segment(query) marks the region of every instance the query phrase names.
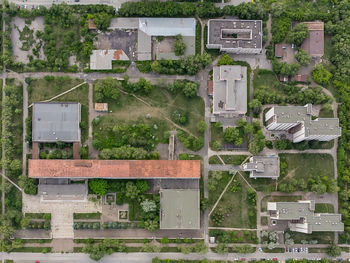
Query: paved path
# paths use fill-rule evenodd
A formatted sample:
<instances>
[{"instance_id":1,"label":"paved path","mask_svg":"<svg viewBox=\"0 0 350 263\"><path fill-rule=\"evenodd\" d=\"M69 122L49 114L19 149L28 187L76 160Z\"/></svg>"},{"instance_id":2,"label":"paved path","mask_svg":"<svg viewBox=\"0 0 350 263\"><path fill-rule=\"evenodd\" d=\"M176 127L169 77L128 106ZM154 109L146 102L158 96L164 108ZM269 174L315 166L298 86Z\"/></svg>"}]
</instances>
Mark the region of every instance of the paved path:
<instances>
[{"instance_id":1,"label":"paved path","mask_svg":"<svg viewBox=\"0 0 350 263\"><path fill-rule=\"evenodd\" d=\"M26 141L26 120L28 117L28 97L27 84L24 80L24 82L22 82L23 88L23 140L22 145L23 143L22 154L22 173L25 174L26 174L26 167L27 163L26 161L26 157L29 151L27 142Z\"/></svg>"},{"instance_id":2,"label":"paved path","mask_svg":"<svg viewBox=\"0 0 350 263\"><path fill-rule=\"evenodd\" d=\"M1 209L1 213L3 217L5 214L5 181L2 177L2 182L1 201L2 206ZM3 62L2 81L2 92L1 97L2 95L2 102L5 97L5 91L4 93L5 88L6 78L6 67ZM3 24L2 27L3 31L2 29L3 36L7 28L6 27L5 21L6 20L2 19ZM4 55L5 53L5 46L3 42L4 42L4 38L2 38L2 51ZM5 153L4 148L5 147L1 147L2 155L2 162L4 159ZM5 172L3 164L2 166L2 176L4 177L5 176ZM1 126L2 133L2 137L4 133L4 124L2 121L2 128ZM3 19L5 16L7 16L5 12L3 12L2 14ZM3 108L4 110L3 104L1 106L3 111Z\"/></svg>"},{"instance_id":3,"label":"paved path","mask_svg":"<svg viewBox=\"0 0 350 263\"><path fill-rule=\"evenodd\" d=\"M239 165L229 165L213 164L209 164L208 167L209 170L212 171L236 171L241 170Z\"/></svg>"}]
</instances>

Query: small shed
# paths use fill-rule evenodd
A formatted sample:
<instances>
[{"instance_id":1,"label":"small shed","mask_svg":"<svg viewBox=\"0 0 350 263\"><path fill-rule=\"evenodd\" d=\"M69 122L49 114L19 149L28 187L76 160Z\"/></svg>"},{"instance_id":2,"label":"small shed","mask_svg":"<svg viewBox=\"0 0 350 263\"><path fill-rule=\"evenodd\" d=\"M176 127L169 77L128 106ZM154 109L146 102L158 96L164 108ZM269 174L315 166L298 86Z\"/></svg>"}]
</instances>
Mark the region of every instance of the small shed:
<instances>
[{"instance_id":1,"label":"small shed","mask_svg":"<svg viewBox=\"0 0 350 263\"><path fill-rule=\"evenodd\" d=\"M280 44L275 44L275 56L278 58L282 58L283 56L283 44L279 43Z\"/></svg>"},{"instance_id":2,"label":"small shed","mask_svg":"<svg viewBox=\"0 0 350 263\"><path fill-rule=\"evenodd\" d=\"M88 19L88 29L91 30L96 30L97 28L93 20L94 19L89 18L91 19Z\"/></svg>"},{"instance_id":3,"label":"small shed","mask_svg":"<svg viewBox=\"0 0 350 263\"><path fill-rule=\"evenodd\" d=\"M213 80L208 80L207 87L208 85L208 90L207 91L209 96L213 96Z\"/></svg>"},{"instance_id":4,"label":"small shed","mask_svg":"<svg viewBox=\"0 0 350 263\"><path fill-rule=\"evenodd\" d=\"M302 82L307 82L307 75L298 74L294 76L294 78L293 76L291 80L293 81Z\"/></svg>"},{"instance_id":5,"label":"small shed","mask_svg":"<svg viewBox=\"0 0 350 263\"><path fill-rule=\"evenodd\" d=\"M102 112L108 112L108 103L95 103L95 111Z\"/></svg>"}]
</instances>

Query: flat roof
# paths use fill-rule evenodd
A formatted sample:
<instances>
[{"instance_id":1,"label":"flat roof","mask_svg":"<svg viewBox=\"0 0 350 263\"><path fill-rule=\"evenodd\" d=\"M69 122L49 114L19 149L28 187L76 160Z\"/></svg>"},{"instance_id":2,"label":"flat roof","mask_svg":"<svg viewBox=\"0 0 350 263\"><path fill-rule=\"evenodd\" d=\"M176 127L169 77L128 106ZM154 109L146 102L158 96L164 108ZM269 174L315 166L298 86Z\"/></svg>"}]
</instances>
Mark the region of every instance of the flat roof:
<instances>
[{"instance_id":1,"label":"flat roof","mask_svg":"<svg viewBox=\"0 0 350 263\"><path fill-rule=\"evenodd\" d=\"M80 103L76 102L34 102L33 105L32 130L32 140L35 142L56 142L60 141L65 142L76 142L80 141L80 126L81 107Z\"/></svg>"},{"instance_id":2,"label":"flat roof","mask_svg":"<svg viewBox=\"0 0 350 263\"><path fill-rule=\"evenodd\" d=\"M213 68L213 113L229 113L236 112L240 114L245 114L247 111L247 68L243 66L237 65L233 65L229 66L222 66Z\"/></svg>"},{"instance_id":3,"label":"flat roof","mask_svg":"<svg viewBox=\"0 0 350 263\"><path fill-rule=\"evenodd\" d=\"M200 194L199 189L188 189L184 190L178 189L161 189L160 192L160 229L200 229Z\"/></svg>"},{"instance_id":4,"label":"flat roof","mask_svg":"<svg viewBox=\"0 0 350 263\"><path fill-rule=\"evenodd\" d=\"M249 162L248 162L243 165L243 169L246 171L251 171L251 177L262 178L270 178L274 177L275 178L279 177L280 173L280 160L278 156L254 156L250 158Z\"/></svg>"},{"instance_id":5,"label":"flat roof","mask_svg":"<svg viewBox=\"0 0 350 263\"><path fill-rule=\"evenodd\" d=\"M311 117L312 108L312 104L308 104L304 106L274 106L273 109L277 119L277 123L295 123L301 121L306 121L310 119L309 114Z\"/></svg>"},{"instance_id":6,"label":"flat roof","mask_svg":"<svg viewBox=\"0 0 350 263\"><path fill-rule=\"evenodd\" d=\"M297 202L284 202L268 203L268 209L273 209L274 208L277 213L280 220L298 220L302 218L306 218L306 223L308 224L309 232L316 231L344 231L344 225L341 221L341 214L316 213L314 212L315 208L315 204L314 201L299 201Z\"/></svg>"},{"instance_id":7,"label":"flat roof","mask_svg":"<svg viewBox=\"0 0 350 263\"><path fill-rule=\"evenodd\" d=\"M337 135L341 136L341 129L338 118L317 118L317 119L309 121L304 123L306 136L317 135Z\"/></svg>"},{"instance_id":8,"label":"flat roof","mask_svg":"<svg viewBox=\"0 0 350 263\"><path fill-rule=\"evenodd\" d=\"M324 55L324 23L321 21L315 21L313 22L302 22L306 24L307 24L309 32L309 37L305 39L301 46L301 48L305 50L310 56L320 57Z\"/></svg>"},{"instance_id":9,"label":"flat roof","mask_svg":"<svg viewBox=\"0 0 350 263\"><path fill-rule=\"evenodd\" d=\"M32 178L96 178L119 179L133 179L142 178L146 179L159 178L167 178L200 179L200 161L194 160L62 160L30 159L28 165L28 176Z\"/></svg>"},{"instance_id":10,"label":"flat roof","mask_svg":"<svg viewBox=\"0 0 350 263\"><path fill-rule=\"evenodd\" d=\"M139 18L139 29L145 33L150 36L175 36L179 34L183 36L195 36L196 32L196 20L193 18Z\"/></svg>"},{"instance_id":11,"label":"flat roof","mask_svg":"<svg viewBox=\"0 0 350 263\"><path fill-rule=\"evenodd\" d=\"M208 22L208 45L219 45L223 48L234 49L262 49L262 20L242 20L220 19L210 19Z\"/></svg>"},{"instance_id":12,"label":"flat roof","mask_svg":"<svg viewBox=\"0 0 350 263\"><path fill-rule=\"evenodd\" d=\"M128 61L129 59L128 57L123 50L120 49L116 50L112 49L108 50L104 50L100 49L102 50L93 50L91 55L90 56L90 69L93 70L108 70L112 69L112 61Z\"/></svg>"}]
</instances>

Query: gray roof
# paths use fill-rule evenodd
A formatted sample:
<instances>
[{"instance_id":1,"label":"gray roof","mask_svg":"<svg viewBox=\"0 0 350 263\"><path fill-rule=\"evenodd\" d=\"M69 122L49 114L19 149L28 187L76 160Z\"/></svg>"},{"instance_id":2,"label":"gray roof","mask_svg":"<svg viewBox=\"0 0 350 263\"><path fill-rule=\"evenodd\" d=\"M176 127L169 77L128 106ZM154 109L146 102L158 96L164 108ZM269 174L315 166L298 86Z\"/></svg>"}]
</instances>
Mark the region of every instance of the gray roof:
<instances>
[{"instance_id":1,"label":"gray roof","mask_svg":"<svg viewBox=\"0 0 350 263\"><path fill-rule=\"evenodd\" d=\"M120 29L138 29L139 25L139 18L112 18L110 22L109 30Z\"/></svg>"},{"instance_id":2,"label":"gray roof","mask_svg":"<svg viewBox=\"0 0 350 263\"><path fill-rule=\"evenodd\" d=\"M309 234L313 231L344 231L344 225L341 221L341 214L316 213L314 212L315 208L315 204L314 201L299 201L297 202L284 202L268 203L268 210L275 212L280 220L297 220L304 219L303 221L296 223L291 223L291 230L295 230L304 226L306 226Z\"/></svg>"},{"instance_id":3,"label":"gray roof","mask_svg":"<svg viewBox=\"0 0 350 263\"><path fill-rule=\"evenodd\" d=\"M160 229L200 229L200 196L199 189L188 189L184 190L176 189L161 189L160 192Z\"/></svg>"},{"instance_id":4,"label":"gray roof","mask_svg":"<svg viewBox=\"0 0 350 263\"><path fill-rule=\"evenodd\" d=\"M303 123L305 127L305 133L306 137L313 135L341 135L341 129L338 118L319 118L312 120L312 104L307 104L304 106L275 106L273 107L276 118L277 123Z\"/></svg>"},{"instance_id":5,"label":"gray roof","mask_svg":"<svg viewBox=\"0 0 350 263\"><path fill-rule=\"evenodd\" d=\"M243 66L237 65L231 66L222 66L213 68L213 114L230 113L235 112L239 114L245 114L247 111L247 68Z\"/></svg>"},{"instance_id":6,"label":"gray roof","mask_svg":"<svg viewBox=\"0 0 350 263\"><path fill-rule=\"evenodd\" d=\"M230 49L234 50L235 49L245 50L254 49L262 49L262 20L243 20L221 19L210 19L208 22L208 47L211 48Z\"/></svg>"},{"instance_id":7,"label":"gray roof","mask_svg":"<svg viewBox=\"0 0 350 263\"><path fill-rule=\"evenodd\" d=\"M195 36L196 26L196 20L193 18L139 18L139 29L145 33L150 36L174 36L180 34L183 36Z\"/></svg>"},{"instance_id":8,"label":"gray roof","mask_svg":"<svg viewBox=\"0 0 350 263\"><path fill-rule=\"evenodd\" d=\"M250 171L250 177L255 178L278 178L280 174L280 161L278 156L274 156L272 155L270 156L254 156L250 158L249 162L243 164L243 170L246 171Z\"/></svg>"},{"instance_id":9,"label":"gray roof","mask_svg":"<svg viewBox=\"0 0 350 263\"><path fill-rule=\"evenodd\" d=\"M80 142L80 117L81 107L80 103L76 102L35 102L33 105L32 134L33 141L40 142L56 142L60 141L65 142Z\"/></svg>"}]
</instances>

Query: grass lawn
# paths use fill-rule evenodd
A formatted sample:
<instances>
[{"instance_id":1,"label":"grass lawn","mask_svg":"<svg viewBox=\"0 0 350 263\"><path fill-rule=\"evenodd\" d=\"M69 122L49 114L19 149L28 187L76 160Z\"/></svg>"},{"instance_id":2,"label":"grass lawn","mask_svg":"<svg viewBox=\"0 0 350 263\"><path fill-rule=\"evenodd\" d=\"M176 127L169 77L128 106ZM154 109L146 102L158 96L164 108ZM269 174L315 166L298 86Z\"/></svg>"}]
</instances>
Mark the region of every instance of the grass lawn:
<instances>
[{"instance_id":1,"label":"grass lawn","mask_svg":"<svg viewBox=\"0 0 350 263\"><path fill-rule=\"evenodd\" d=\"M265 247L261 249L264 251L262 252L267 253L284 253L285 251L285 249L283 248L277 248L269 249Z\"/></svg>"},{"instance_id":2,"label":"grass lawn","mask_svg":"<svg viewBox=\"0 0 350 263\"><path fill-rule=\"evenodd\" d=\"M334 116L333 110L331 110L333 109L329 110L324 107L322 107L319 113L319 117L322 118L333 118Z\"/></svg>"},{"instance_id":3,"label":"grass lawn","mask_svg":"<svg viewBox=\"0 0 350 263\"><path fill-rule=\"evenodd\" d=\"M275 86L279 84L279 82L274 72L272 71L268 71L262 70L264 71L258 70L257 69L254 73L253 85L254 89L254 90L262 86L267 87L269 87L274 90L277 91L274 87Z\"/></svg>"},{"instance_id":4,"label":"grass lawn","mask_svg":"<svg viewBox=\"0 0 350 263\"><path fill-rule=\"evenodd\" d=\"M334 213L334 206L332 204L326 203L316 203L315 206L315 212L318 213Z\"/></svg>"},{"instance_id":5,"label":"grass lawn","mask_svg":"<svg viewBox=\"0 0 350 263\"><path fill-rule=\"evenodd\" d=\"M22 239L23 243L40 243L38 244L45 243L51 243L52 241L52 239Z\"/></svg>"},{"instance_id":6,"label":"grass lawn","mask_svg":"<svg viewBox=\"0 0 350 263\"><path fill-rule=\"evenodd\" d=\"M309 248L308 251L310 253L325 253L327 252L327 248Z\"/></svg>"},{"instance_id":7,"label":"grass lawn","mask_svg":"<svg viewBox=\"0 0 350 263\"><path fill-rule=\"evenodd\" d=\"M193 154L180 153L182 154L179 154L179 160L203 160L202 156Z\"/></svg>"},{"instance_id":8,"label":"grass lawn","mask_svg":"<svg viewBox=\"0 0 350 263\"><path fill-rule=\"evenodd\" d=\"M208 192L209 196L208 204L209 210L215 203L226 186L230 180L232 176L227 172L221 172L222 176L222 177L214 191L210 191L208 188L209 194ZM209 171L209 173L208 177L210 177L211 176L213 172L211 171Z\"/></svg>"},{"instance_id":9,"label":"grass lawn","mask_svg":"<svg viewBox=\"0 0 350 263\"><path fill-rule=\"evenodd\" d=\"M309 241L313 240L317 240L318 242L318 244L328 244L333 241L334 241L334 232L314 232L310 234L306 234L297 232L290 232L292 238L296 244L301 244L301 241L304 240Z\"/></svg>"},{"instance_id":10,"label":"grass lawn","mask_svg":"<svg viewBox=\"0 0 350 263\"><path fill-rule=\"evenodd\" d=\"M226 165L227 164L240 165L247 157L246 155L220 155L220 156Z\"/></svg>"},{"instance_id":11,"label":"grass lawn","mask_svg":"<svg viewBox=\"0 0 350 263\"><path fill-rule=\"evenodd\" d=\"M288 178L303 179L307 181L308 177L312 175L317 175L326 176L329 178L334 178L334 166L333 157L329 154L315 154L302 153L298 154L282 154L278 155L282 158L285 158L287 165L287 172L285 177L283 178L280 177L278 180L280 182L283 180Z\"/></svg>"},{"instance_id":12,"label":"grass lawn","mask_svg":"<svg viewBox=\"0 0 350 263\"><path fill-rule=\"evenodd\" d=\"M28 100L29 105L35 102L46 100L51 98L67 90L68 90L81 83L84 82L82 79L75 79L68 77L54 77L44 78L46 77L39 79L32 79L28 88ZM69 99L72 96L68 96Z\"/></svg>"},{"instance_id":13,"label":"grass lawn","mask_svg":"<svg viewBox=\"0 0 350 263\"><path fill-rule=\"evenodd\" d=\"M76 219L101 219L101 213L97 212L98 213L74 213L73 215L75 220Z\"/></svg>"},{"instance_id":14,"label":"grass lawn","mask_svg":"<svg viewBox=\"0 0 350 263\"><path fill-rule=\"evenodd\" d=\"M261 200L261 212L263 212L267 211L267 202L295 202L299 200L302 200L302 196L268 196L270 195L266 196Z\"/></svg>"},{"instance_id":15,"label":"grass lawn","mask_svg":"<svg viewBox=\"0 0 350 263\"><path fill-rule=\"evenodd\" d=\"M219 225L220 227L243 228L256 228L256 205L253 205L247 201L248 199L248 191L249 187L241 177L241 176L237 174L234 180L238 181L241 186L241 190L236 192L232 192L229 187L222 197L218 204L213 213L215 213L215 210L220 210L224 213L224 218L223 222ZM210 226L214 226L214 222L210 222ZM230 184L234 185L234 181Z\"/></svg>"},{"instance_id":16,"label":"grass lawn","mask_svg":"<svg viewBox=\"0 0 350 263\"><path fill-rule=\"evenodd\" d=\"M50 247L23 247L21 248L15 248L10 252L24 252L39 253L43 253L43 251L47 251L44 253L48 253L51 252L52 248Z\"/></svg>"},{"instance_id":17,"label":"grass lawn","mask_svg":"<svg viewBox=\"0 0 350 263\"><path fill-rule=\"evenodd\" d=\"M215 126L216 125L211 123L210 127L211 131L211 137L210 142L213 143L215 141L219 141L220 143L224 143L223 133L223 129L224 128L220 127L219 128Z\"/></svg>"},{"instance_id":18,"label":"grass lawn","mask_svg":"<svg viewBox=\"0 0 350 263\"><path fill-rule=\"evenodd\" d=\"M123 121L127 123L134 123L138 120L143 122L152 126L156 125L157 129L153 131L155 135L161 142L168 138L164 136L166 131L172 130L176 127L169 121L165 118L171 119L173 111L178 110L182 110L187 113L188 121L185 125L180 125L196 136L202 136L197 129L198 122L204 120L204 100L198 96L190 99L187 98L181 93L174 95L170 93L165 88L157 87L148 95L136 95L152 106L146 105L130 95L120 93L120 97L118 102L111 100L106 100L107 103L111 112L107 115L100 118L101 120L99 124L93 130L103 134L103 126L109 122L115 123L119 121Z\"/></svg>"},{"instance_id":19,"label":"grass lawn","mask_svg":"<svg viewBox=\"0 0 350 263\"><path fill-rule=\"evenodd\" d=\"M257 178L259 179L250 178L250 173L248 172L241 172L241 173L249 183L252 187L258 191L267 193L276 190L276 181L275 179L265 178Z\"/></svg>"},{"instance_id":20,"label":"grass lawn","mask_svg":"<svg viewBox=\"0 0 350 263\"><path fill-rule=\"evenodd\" d=\"M261 225L266 226L268 225L268 217L264 216L262 216L261 219Z\"/></svg>"},{"instance_id":21,"label":"grass lawn","mask_svg":"<svg viewBox=\"0 0 350 263\"><path fill-rule=\"evenodd\" d=\"M332 43L331 36L325 34L324 41L324 57L328 60L330 60L332 53Z\"/></svg>"},{"instance_id":22,"label":"grass lawn","mask_svg":"<svg viewBox=\"0 0 350 263\"><path fill-rule=\"evenodd\" d=\"M218 156L216 155L214 155L210 157L209 160L209 164L222 164L222 163Z\"/></svg>"},{"instance_id":23,"label":"grass lawn","mask_svg":"<svg viewBox=\"0 0 350 263\"><path fill-rule=\"evenodd\" d=\"M220 242L222 238L226 238L230 241L227 243L245 243L256 244L258 243L257 232L255 231L245 230L225 231L227 230L210 230L208 235L212 237L216 237L216 243Z\"/></svg>"}]
</instances>

